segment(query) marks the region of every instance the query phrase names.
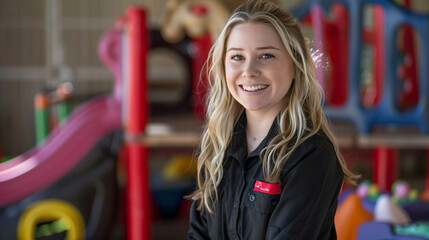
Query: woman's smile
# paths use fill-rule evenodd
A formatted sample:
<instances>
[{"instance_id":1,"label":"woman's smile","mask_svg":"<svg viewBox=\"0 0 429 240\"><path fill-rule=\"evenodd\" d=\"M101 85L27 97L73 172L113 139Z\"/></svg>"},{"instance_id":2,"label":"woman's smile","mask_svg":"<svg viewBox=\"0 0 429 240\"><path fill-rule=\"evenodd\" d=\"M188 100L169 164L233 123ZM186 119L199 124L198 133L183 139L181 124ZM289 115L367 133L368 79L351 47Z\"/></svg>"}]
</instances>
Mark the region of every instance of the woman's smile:
<instances>
[{"instance_id":1,"label":"woman's smile","mask_svg":"<svg viewBox=\"0 0 429 240\"><path fill-rule=\"evenodd\" d=\"M269 87L269 85L261 84L263 85L239 85L244 91L249 92L258 92L265 89Z\"/></svg>"}]
</instances>

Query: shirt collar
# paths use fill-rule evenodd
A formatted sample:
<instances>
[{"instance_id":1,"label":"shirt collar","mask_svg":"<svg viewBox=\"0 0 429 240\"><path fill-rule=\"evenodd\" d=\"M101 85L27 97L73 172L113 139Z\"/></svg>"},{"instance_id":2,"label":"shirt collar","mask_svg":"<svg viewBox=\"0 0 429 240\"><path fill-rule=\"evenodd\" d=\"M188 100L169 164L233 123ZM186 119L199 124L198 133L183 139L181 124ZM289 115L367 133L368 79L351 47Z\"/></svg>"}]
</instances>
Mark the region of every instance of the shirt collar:
<instances>
[{"instance_id":1,"label":"shirt collar","mask_svg":"<svg viewBox=\"0 0 429 240\"><path fill-rule=\"evenodd\" d=\"M246 133L246 129L247 121L245 112L243 112L238 121L234 129L233 135L229 146L227 152L226 156L231 156L237 159L244 159L247 155ZM249 154L248 158L249 157L259 156L261 151L265 148L274 137L280 133L278 125L277 118L276 117L272 124L268 133L257 148Z\"/></svg>"}]
</instances>

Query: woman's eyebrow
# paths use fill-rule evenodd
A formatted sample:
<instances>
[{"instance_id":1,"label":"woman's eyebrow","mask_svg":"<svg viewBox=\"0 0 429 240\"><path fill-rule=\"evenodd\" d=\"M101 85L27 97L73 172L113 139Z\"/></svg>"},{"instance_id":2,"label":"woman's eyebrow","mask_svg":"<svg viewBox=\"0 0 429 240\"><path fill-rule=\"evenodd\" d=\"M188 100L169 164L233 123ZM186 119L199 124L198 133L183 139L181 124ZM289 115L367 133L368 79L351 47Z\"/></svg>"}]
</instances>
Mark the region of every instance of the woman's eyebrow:
<instances>
[{"instance_id":1,"label":"woman's eyebrow","mask_svg":"<svg viewBox=\"0 0 429 240\"><path fill-rule=\"evenodd\" d=\"M227 52L232 51L242 51L243 49L242 48L238 48L232 47L233 48L229 48L227 51Z\"/></svg>"},{"instance_id":2,"label":"woman's eyebrow","mask_svg":"<svg viewBox=\"0 0 429 240\"><path fill-rule=\"evenodd\" d=\"M265 46L263 47L259 47L255 49L260 50L267 50L268 49L277 50L281 51L282 50L276 47L270 46Z\"/></svg>"},{"instance_id":3,"label":"woman's eyebrow","mask_svg":"<svg viewBox=\"0 0 429 240\"><path fill-rule=\"evenodd\" d=\"M282 50L276 47L270 46L264 46L262 47L258 47L255 49L260 50L267 50L271 49L272 50L276 50L280 51ZM241 51L244 49L240 48L232 47L228 49L227 52L232 51Z\"/></svg>"}]
</instances>

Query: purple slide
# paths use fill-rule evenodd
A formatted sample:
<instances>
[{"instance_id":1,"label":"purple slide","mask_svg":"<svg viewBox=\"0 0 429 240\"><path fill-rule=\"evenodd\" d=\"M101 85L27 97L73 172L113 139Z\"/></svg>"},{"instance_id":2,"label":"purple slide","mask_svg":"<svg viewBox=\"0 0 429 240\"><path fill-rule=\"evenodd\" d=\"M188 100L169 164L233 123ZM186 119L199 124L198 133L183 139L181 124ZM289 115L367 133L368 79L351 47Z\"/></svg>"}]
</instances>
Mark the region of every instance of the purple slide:
<instances>
[{"instance_id":1,"label":"purple slide","mask_svg":"<svg viewBox=\"0 0 429 240\"><path fill-rule=\"evenodd\" d=\"M44 188L57 181L79 163L102 138L113 131L121 129L121 102L112 96L96 99L84 105L72 113L65 125L52 132L44 145L36 147L28 152L9 161L0 165L0 208L4 207Z\"/></svg>"},{"instance_id":2,"label":"purple slide","mask_svg":"<svg viewBox=\"0 0 429 240\"><path fill-rule=\"evenodd\" d=\"M122 108L122 72L121 31L117 29L113 29L103 36L99 45L99 54L101 59L113 73L115 77L115 86L111 95L94 99L75 110L64 125L54 130L43 145L39 145L27 152L5 163L0 164L0 208L20 200L47 187L57 181L76 166L95 146L106 135L122 128L121 110Z\"/></svg>"}]
</instances>

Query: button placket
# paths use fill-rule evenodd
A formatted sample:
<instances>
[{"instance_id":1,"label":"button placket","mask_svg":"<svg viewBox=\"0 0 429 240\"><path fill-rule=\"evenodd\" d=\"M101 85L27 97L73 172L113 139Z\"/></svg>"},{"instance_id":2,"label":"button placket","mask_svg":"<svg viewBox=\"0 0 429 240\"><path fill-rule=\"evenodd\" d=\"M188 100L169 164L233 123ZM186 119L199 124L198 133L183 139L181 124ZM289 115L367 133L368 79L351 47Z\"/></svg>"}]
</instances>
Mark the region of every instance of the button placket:
<instances>
[{"instance_id":1,"label":"button placket","mask_svg":"<svg viewBox=\"0 0 429 240\"><path fill-rule=\"evenodd\" d=\"M235 195L235 198L233 204L232 202L233 208L231 214L231 220L232 224L231 229L231 238L239 240L240 238L237 231L237 227L239 214L240 208L240 202L242 202L242 196L244 191L246 179L245 178L245 171L243 166L240 162L241 176L241 181L237 179L238 180L237 191Z\"/></svg>"}]
</instances>

